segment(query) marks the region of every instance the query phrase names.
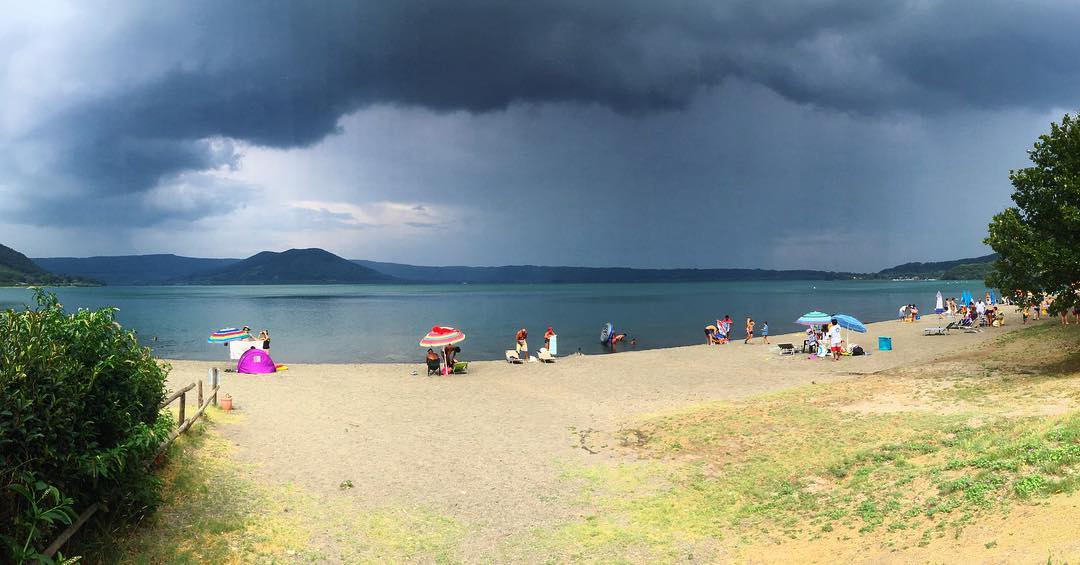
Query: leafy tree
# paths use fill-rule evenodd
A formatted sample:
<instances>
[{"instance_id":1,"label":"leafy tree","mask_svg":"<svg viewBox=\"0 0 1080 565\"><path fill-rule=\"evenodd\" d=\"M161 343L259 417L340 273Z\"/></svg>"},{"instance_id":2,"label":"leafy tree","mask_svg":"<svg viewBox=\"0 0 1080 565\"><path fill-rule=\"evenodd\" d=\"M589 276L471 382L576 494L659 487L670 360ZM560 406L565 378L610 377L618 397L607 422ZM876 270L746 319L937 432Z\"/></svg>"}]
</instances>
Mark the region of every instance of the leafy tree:
<instances>
[{"instance_id":1,"label":"leafy tree","mask_svg":"<svg viewBox=\"0 0 1080 565\"><path fill-rule=\"evenodd\" d=\"M38 290L38 309L0 311L0 563L50 560L39 553L75 514L93 503L102 502L114 517L138 516L152 510L158 502L160 482L145 464L171 430L171 417L159 408L164 396L167 368L158 363L129 330L125 332L115 320L115 309L64 311L54 295Z\"/></svg>"},{"instance_id":2,"label":"leafy tree","mask_svg":"<svg viewBox=\"0 0 1080 565\"><path fill-rule=\"evenodd\" d=\"M1008 292L1021 291L1025 292L1024 303L1033 304L1054 295L1053 313L1080 303L1080 118L1066 114L1060 124L1052 123L1049 133L1040 136L1029 153L1033 166L1009 172L1014 189L1012 198L1016 205L994 216L989 226L989 236L984 240L1000 255L986 279L988 285Z\"/></svg>"}]
</instances>

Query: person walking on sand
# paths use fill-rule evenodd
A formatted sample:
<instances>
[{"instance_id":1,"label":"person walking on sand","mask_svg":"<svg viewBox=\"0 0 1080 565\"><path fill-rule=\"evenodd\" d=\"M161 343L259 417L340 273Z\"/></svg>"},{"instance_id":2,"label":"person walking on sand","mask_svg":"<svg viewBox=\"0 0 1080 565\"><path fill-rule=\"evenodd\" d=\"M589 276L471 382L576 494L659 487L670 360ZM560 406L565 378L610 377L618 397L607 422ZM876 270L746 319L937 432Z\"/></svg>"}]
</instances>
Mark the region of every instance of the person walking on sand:
<instances>
[{"instance_id":1,"label":"person walking on sand","mask_svg":"<svg viewBox=\"0 0 1080 565\"><path fill-rule=\"evenodd\" d=\"M516 350L519 354L524 352L523 359L527 361L529 357L527 341L527 331L525 328L521 328L516 334Z\"/></svg>"},{"instance_id":2,"label":"person walking on sand","mask_svg":"<svg viewBox=\"0 0 1080 565\"><path fill-rule=\"evenodd\" d=\"M770 342L768 341L769 329L768 322L764 320L763 325L761 330L761 334L763 339L763 344L769 344Z\"/></svg>"},{"instance_id":3,"label":"person walking on sand","mask_svg":"<svg viewBox=\"0 0 1080 565\"><path fill-rule=\"evenodd\" d=\"M752 342L753 336L754 327L755 323L751 317L747 317L745 329L746 336L744 340L744 344L748 344Z\"/></svg>"}]
</instances>

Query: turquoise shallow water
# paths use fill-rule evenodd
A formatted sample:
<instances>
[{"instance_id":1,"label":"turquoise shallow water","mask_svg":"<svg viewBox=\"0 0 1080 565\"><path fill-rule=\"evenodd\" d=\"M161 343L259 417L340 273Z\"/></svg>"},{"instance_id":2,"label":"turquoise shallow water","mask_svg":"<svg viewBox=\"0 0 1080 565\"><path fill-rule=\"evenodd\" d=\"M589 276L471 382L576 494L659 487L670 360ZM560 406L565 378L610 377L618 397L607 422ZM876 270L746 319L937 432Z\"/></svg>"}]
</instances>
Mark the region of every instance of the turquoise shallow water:
<instances>
[{"instance_id":1,"label":"turquoise shallow water","mask_svg":"<svg viewBox=\"0 0 1080 565\"><path fill-rule=\"evenodd\" d=\"M65 288L55 290L66 308L116 306L120 323L137 331L142 341L164 358L219 360L228 358L224 347L205 342L210 331L223 327L249 325L255 330L269 329L273 340L273 354L277 362L414 362L423 355L416 342L434 324L461 327L467 335L461 359L499 359L505 349L512 348L514 333L521 326L529 329L531 350L541 347L544 330L553 325L559 335L559 353L603 353L597 334L606 320L637 339L639 349L703 343L702 326L729 313L736 321L736 336L741 336L745 316L770 323L770 333L779 334L801 329L792 322L805 311L845 312L867 322L893 319L900 304L916 303L925 314L933 311L935 292L958 297L965 288L979 295L985 291L981 281L787 281L753 282L625 284L456 285L197 286ZM21 308L32 301L30 290L0 287L0 308Z\"/></svg>"}]
</instances>

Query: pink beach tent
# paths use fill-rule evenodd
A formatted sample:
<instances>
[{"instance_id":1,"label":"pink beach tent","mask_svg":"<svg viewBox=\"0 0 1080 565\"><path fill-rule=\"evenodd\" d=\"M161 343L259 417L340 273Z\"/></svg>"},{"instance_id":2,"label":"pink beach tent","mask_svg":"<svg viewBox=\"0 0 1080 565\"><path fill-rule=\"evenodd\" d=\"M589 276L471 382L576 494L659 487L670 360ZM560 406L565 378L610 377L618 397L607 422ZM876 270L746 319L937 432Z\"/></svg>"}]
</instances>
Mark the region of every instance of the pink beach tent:
<instances>
[{"instance_id":1,"label":"pink beach tent","mask_svg":"<svg viewBox=\"0 0 1080 565\"><path fill-rule=\"evenodd\" d=\"M275 373L277 369L274 362L268 353L264 350L253 347L242 354L237 365L237 373L260 374Z\"/></svg>"}]
</instances>

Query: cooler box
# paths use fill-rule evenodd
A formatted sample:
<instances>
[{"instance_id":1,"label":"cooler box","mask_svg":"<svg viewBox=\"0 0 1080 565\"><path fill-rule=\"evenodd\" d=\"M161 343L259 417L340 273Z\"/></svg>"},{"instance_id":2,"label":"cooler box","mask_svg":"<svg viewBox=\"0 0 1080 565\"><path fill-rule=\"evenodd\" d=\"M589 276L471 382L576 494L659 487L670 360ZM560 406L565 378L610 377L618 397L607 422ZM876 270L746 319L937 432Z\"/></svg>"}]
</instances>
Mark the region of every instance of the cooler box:
<instances>
[{"instance_id":1,"label":"cooler box","mask_svg":"<svg viewBox=\"0 0 1080 565\"><path fill-rule=\"evenodd\" d=\"M887 336L878 336L878 350L884 351L888 351L892 350L892 342L891 337Z\"/></svg>"},{"instance_id":2,"label":"cooler box","mask_svg":"<svg viewBox=\"0 0 1080 565\"><path fill-rule=\"evenodd\" d=\"M259 341L233 340L235 341L228 342L230 357L231 360L239 360L243 353L252 347L261 350L263 342ZM269 354L269 350L265 350Z\"/></svg>"}]
</instances>

